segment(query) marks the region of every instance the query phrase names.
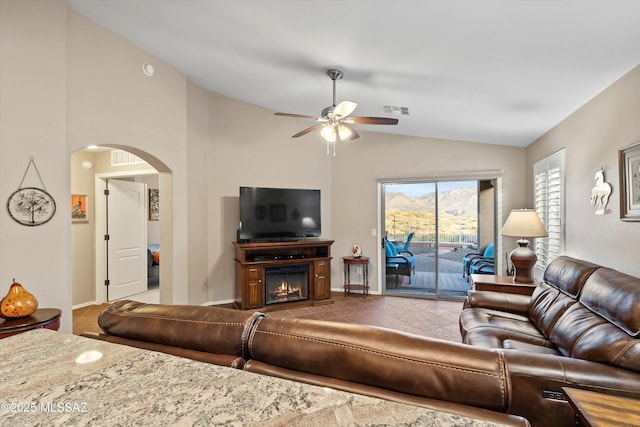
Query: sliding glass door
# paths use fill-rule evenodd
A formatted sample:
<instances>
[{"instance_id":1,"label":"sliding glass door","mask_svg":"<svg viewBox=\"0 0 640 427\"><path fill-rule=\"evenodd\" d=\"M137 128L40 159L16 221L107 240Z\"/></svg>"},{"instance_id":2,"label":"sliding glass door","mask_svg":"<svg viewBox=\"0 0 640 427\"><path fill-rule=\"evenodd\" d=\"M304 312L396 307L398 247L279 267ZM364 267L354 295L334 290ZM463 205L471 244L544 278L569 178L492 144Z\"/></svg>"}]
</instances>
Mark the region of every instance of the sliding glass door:
<instances>
[{"instance_id":1,"label":"sliding glass door","mask_svg":"<svg viewBox=\"0 0 640 427\"><path fill-rule=\"evenodd\" d=\"M481 190L487 182L475 180L459 180L455 181L382 182L383 228L385 247L381 263L384 267L383 281L385 293L389 294L456 298L465 296L470 286L463 274L463 259L466 254L477 252L480 244L479 210L485 196ZM494 239L493 210L491 210L491 220L486 220L490 240Z\"/></svg>"}]
</instances>

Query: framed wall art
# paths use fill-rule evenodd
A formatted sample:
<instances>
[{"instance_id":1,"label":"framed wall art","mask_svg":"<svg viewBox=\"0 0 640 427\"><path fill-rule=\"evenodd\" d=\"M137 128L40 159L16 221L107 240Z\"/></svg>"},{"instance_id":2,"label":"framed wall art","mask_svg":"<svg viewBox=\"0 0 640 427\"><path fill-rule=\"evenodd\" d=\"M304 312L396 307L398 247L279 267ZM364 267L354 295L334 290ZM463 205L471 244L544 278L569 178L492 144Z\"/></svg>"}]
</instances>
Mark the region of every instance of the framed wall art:
<instances>
[{"instance_id":1,"label":"framed wall art","mask_svg":"<svg viewBox=\"0 0 640 427\"><path fill-rule=\"evenodd\" d=\"M149 189L149 221L159 221L159 189Z\"/></svg>"},{"instance_id":2,"label":"framed wall art","mask_svg":"<svg viewBox=\"0 0 640 427\"><path fill-rule=\"evenodd\" d=\"M620 182L620 218L624 221L640 221L640 142L636 142L619 150L619 160Z\"/></svg>"},{"instance_id":3,"label":"framed wall art","mask_svg":"<svg viewBox=\"0 0 640 427\"><path fill-rule=\"evenodd\" d=\"M87 210L88 208L87 202L88 196L81 194L71 194L71 218L72 222L88 222Z\"/></svg>"}]
</instances>

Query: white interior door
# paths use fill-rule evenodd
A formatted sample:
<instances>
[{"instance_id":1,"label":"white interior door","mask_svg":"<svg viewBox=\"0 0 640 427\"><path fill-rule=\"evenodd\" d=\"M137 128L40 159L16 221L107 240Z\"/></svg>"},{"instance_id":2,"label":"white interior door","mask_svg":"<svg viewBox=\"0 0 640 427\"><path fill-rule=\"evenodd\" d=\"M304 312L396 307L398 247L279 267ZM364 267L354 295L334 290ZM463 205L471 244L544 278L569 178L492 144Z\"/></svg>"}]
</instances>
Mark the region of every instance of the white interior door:
<instances>
[{"instance_id":1,"label":"white interior door","mask_svg":"<svg viewBox=\"0 0 640 427\"><path fill-rule=\"evenodd\" d=\"M142 183L109 179L107 182L108 196L107 200L108 268L107 274L109 282L107 293L108 300L121 299L147 290L147 255L146 200L146 185Z\"/></svg>"}]
</instances>

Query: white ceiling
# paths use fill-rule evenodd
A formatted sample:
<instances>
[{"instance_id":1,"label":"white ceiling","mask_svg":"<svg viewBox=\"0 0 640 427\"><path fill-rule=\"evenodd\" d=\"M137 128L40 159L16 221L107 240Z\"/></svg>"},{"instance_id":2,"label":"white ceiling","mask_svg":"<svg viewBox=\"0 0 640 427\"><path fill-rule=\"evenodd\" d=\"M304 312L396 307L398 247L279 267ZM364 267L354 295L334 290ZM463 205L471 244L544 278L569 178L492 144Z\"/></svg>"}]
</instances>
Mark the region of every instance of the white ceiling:
<instances>
[{"instance_id":1,"label":"white ceiling","mask_svg":"<svg viewBox=\"0 0 640 427\"><path fill-rule=\"evenodd\" d=\"M528 145L640 63L640 0L225 0L66 0L71 7L186 74L193 81L209 90L278 111L319 116L323 108L332 104L332 83L325 73L327 68L341 68L345 77L337 82L337 101L350 100L360 103L354 115L399 117L399 126L355 126L359 129L409 135L522 146ZM409 107L410 116L391 116L383 112L383 105ZM300 129L312 124L300 119ZM274 115L273 120L288 120Z\"/></svg>"}]
</instances>

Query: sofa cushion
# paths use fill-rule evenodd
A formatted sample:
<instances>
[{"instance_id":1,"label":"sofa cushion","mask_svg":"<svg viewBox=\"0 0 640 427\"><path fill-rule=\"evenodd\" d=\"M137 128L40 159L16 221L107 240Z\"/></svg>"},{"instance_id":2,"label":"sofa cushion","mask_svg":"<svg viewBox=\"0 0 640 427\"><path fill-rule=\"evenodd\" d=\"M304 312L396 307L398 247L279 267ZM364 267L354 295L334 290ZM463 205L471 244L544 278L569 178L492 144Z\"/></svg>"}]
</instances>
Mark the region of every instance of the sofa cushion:
<instances>
[{"instance_id":1,"label":"sofa cushion","mask_svg":"<svg viewBox=\"0 0 640 427\"><path fill-rule=\"evenodd\" d=\"M596 269L601 268L598 265L585 261L564 256L561 256L554 259L546 268L544 274L544 281L559 289L564 293L575 298L579 295L581 288L589 277Z\"/></svg>"},{"instance_id":2,"label":"sofa cushion","mask_svg":"<svg viewBox=\"0 0 640 427\"><path fill-rule=\"evenodd\" d=\"M583 305L619 327L631 336L637 337L640 333L640 279L625 274L608 268L601 268L592 274L584 286L580 301Z\"/></svg>"},{"instance_id":3,"label":"sofa cushion","mask_svg":"<svg viewBox=\"0 0 640 427\"><path fill-rule=\"evenodd\" d=\"M572 304L563 314L556 324L551 335L550 340L564 356L608 364L640 372L640 340L635 339L612 323L580 304Z\"/></svg>"},{"instance_id":4,"label":"sofa cushion","mask_svg":"<svg viewBox=\"0 0 640 427\"><path fill-rule=\"evenodd\" d=\"M482 328L488 330L503 330L514 334L531 336L537 339L546 339L535 327L526 316L499 310L484 308L474 308L476 307L463 310L460 315L459 320L463 341L467 343L466 336L469 332L477 328Z\"/></svg>"},{"instance_id":5,"label":"sofa cushion","mask_svg":"<svg viewBox=\"0 0 640 427\"><path fill-rule=\"evenodd\" d=\"M479 327L467 332L464 338L464 343L476 347L480 347L488 349L514 349L518 342L524 344L531 346L530 348L534 348L543 347L551 350L553 354L561 354L553 347L552 343L540 334L537 335L533 334L521 333L517 331L492 327Z\"/></svg>"},{"instance_id":6,"label":"sofa cushion","mask_svg":"<svg viewBox=\"0 0 640 427\"><path fill-rule=\"evenodd\" d=\"M550 347L547 345L541 345L528 342L524 342L520 340L514 339L507 339L503 341L503 349L510 349L532 353L550 354L555 355L560 355L560 352L554 348Z\"/></svg>"},{"instance_id":7,"label":"sofa cushion","mask_svg":"<svg viewBox=\"0 0 640 427\"><path fill-rule=\"evenodd\" d=\"M530 301L528 317L535 326L545 337L549 338L554 330L557 322L570 306L577 304L576 300L564 293L559 289L547 283L543 282L537 286L532 295Z\"/></svg>"}]
</instances>

